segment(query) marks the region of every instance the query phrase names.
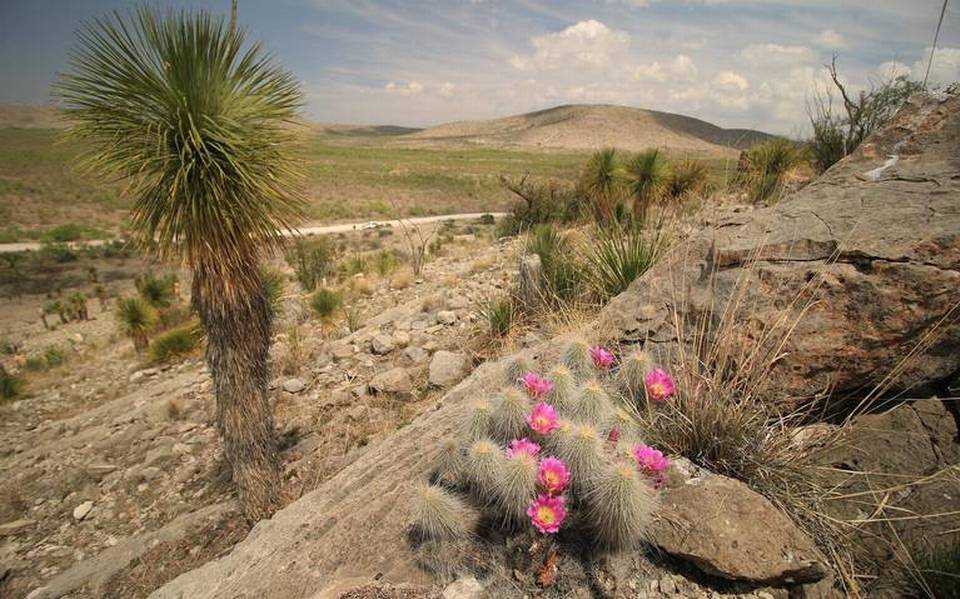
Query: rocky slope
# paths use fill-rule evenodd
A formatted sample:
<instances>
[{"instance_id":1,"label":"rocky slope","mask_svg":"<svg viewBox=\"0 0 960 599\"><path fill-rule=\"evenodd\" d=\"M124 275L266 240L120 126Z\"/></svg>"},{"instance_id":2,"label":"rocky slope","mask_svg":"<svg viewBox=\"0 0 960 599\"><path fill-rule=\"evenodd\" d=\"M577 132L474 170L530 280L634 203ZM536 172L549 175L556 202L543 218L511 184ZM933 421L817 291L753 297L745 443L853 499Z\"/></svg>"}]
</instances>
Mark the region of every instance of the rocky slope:
<instances>
[{"instance_id":1,"label":"rocky slope","mask_svg":"<svg viewBox=\"0 0 960 599\"><path fill-rule=\"evenodd\" d=\"M921 344L921 358L904 369L898 387L936 386L958 372L957 325L949 316L957 301L960 163L960 107L956 101L910 104L888 130L784 204L726 221L695 236L604 309L598 323L585 325L585 336L629 344L646 342L668 358L677 341L667 318L674 310L704 313L712 301L729 302L738 277L747 277L755 322L789 306L788 295L823 271L825 283L816 287L817 298L797 327L780 376L787 400L810 396L830 382L836 396L879 383L924 336L930 325L941 322L934 342ZM499 386L504 378L504 362L484 364L415 421L372 446L319 487L260 524L230 554L182 576L153 593L153 597L332 597L351 587L388 582L429 588L436 581L418 567L404 533L410 510L410 482L427 477L437 461L442 439L451 435L470 400ZM743 592L752 596L831 596L830 586L802 586L823 576L807 541L795 536L781 516L759 515L772 508L754 492L722 482L705 486L695 471L675 483L681 495L693 487L705 490L691 495L696 506L737 500L744 517L716 514L726 522L705 522L700 511L684 520L682 505L668 511L685 526L714 540L696 545L662 542L668 551L693 562L704 573L730 580L748 579L753 584ZM571 594L666 596L679 592L675 577L662 578L653 565L637 566L638 556L625 556L634 562L606 591L593 572ZM940 400L931 399L936 429L915 430L926 445L956 444L956 430ZM482 583L493 596L528 593L506 573L507 582L493 575ZM541 363L552 363L563 340L559 337L523 352ZM482 596L476 580L465 578L447 588L448 596ZM687 579L681 592L687 596L711 597L723 585L704 588ZM910 471L915 475L927 468L953 464L955 448ZM899 417L892 417L890 438L901 438ZM754 523L777 521L778 531L759 530ZM940 497L955 497L960 488L939 489ZM672 303L678 290L690 301ZM704 286L715 270L717 277L709 290ZM837 460L856 460L865 443L851 456ZM900 155L896 162L885 161L890 152ZM757 562L758 555L773 558L771 563ZM612 562L603 570L616 571Z\"/></svg>"}]
</instances>

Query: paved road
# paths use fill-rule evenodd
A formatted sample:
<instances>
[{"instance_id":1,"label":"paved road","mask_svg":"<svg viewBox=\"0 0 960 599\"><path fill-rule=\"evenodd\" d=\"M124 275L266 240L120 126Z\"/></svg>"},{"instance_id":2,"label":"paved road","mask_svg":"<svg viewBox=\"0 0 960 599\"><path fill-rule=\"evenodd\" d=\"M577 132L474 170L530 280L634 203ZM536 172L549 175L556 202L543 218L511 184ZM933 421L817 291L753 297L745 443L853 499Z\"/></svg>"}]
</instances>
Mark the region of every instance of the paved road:
<instances>
[{"instance_id":1,"label":"paved road","mask_svg":"<svg viewBox=\"0 0 960 599\"><path fill-rule=\"evenodd\" d=\"M322 235L339 233L372 228L379 226L396 227L404 223L415 225L426 224L451 220L465 220L478 219L484 214L491 214L496 217L503 216L507 213L465 213L411 218L400 220L367 221L320 226L309 226L301 227L296 233L287 233L288 236L301 235ZM42 248L42 244L38 242L22 242L14 243L0 244L0 253L28 251L35 251ZM96 240L81 243L90 246L98 246L109 242L109 240Z\"/></svg>"}]
</instances>

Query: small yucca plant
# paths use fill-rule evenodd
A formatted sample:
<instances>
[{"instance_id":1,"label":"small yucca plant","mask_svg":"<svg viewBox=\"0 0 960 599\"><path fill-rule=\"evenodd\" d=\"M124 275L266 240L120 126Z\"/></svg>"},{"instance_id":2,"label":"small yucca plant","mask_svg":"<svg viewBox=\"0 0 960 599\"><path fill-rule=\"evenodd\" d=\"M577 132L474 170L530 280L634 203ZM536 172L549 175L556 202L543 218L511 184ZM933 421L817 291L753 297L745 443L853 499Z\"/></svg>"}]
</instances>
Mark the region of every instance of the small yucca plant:
<instances>
[{"instance_id":1,"label":"small yucca plant","mask_svg":"<svg viewBox=\"0 0 960 599\"><path fill-rule=\"evenodd\" d=\"M666 249L666 239L660 229L650 232L634 227L613 226L598 231L595 241L586 257L588 277L594 293L599 300L604 301L625 291L631 283L647 271Z\"/></svg>"},{"instance_id":2,"label":"small yucca plant","mask_svg":"<svg viewBox=\"0 0 960 599\"><path fill-rule=\"evenodd\" d=\"M509 294L504 296L497 298L491 300L480 308L480 315L487 322L489 334L494 337L502 337L508 334L512 327L516 317L516 310L513 298Z\"/></svg>"},{"instance_id":3,"label":"small yucca plant","mask_svg":"<svg viewBox=\"0 0 960 599\"><path fill-rule=\"evenodd\" d=\"M413 531L420 540L459 540L468 537L472 532L476 516L470 506L457 496L438 486L418 485L414 490L413 513L412 521Z\"/></svg>"},{"instance_id":4,"label":"small yucca plant","mask_svg":"<svg viewBox=\"0 0 960 599\"><path fill-rule=\"evenodd\" d=\"M325 288L320 288L310 297L310 306L319 317L324 320L330 320L342 303L342 298L341 294L331 289Z\"/></svg>"},{"instance_id":5,"label":"small yucca plant","mask_svg":"<svg viewBox=\"0 0 960 599\"><path fill-rule=\"evenodd\" d=\"M625 166L625 170L628 182L628 188L634 200L633 215L637 222L641 225L647 221L650 206L660 199L664 191L669 174L665 160L657 149L651 149L637 154L630 159Z\"/></svg>"},{"instance_id":6,"label":"small yucca plant","mask_svg":"<svg viewBox=\"0 0 960 599\"><path fill-rule=\"evenodd\" d=\"M158 314L155 308L145 300L137 295L132 297L123 297L118 299L116 308L118 324L122 332L133 340L134 346L138 352L144 352L147 348L150 334L158 319Z\"/></svg>"},{"instance_id":7,"label":"small yucca plant","mask_svg":"<svg viewBox=\"0 0 960 599\"><path fill-rule=\"evenodd\" d=\"M699 190L705 185L707 178L707 169L703 162L688 158L679 160L672 164L665 188L666 195L676 201L682 201L686 196Z\"/></svg>"},{"instance_id":8,"label":"small yucca plant","mask_svg":"<svg viewBox=\"0 0 960 599\"><path fill-rule=\"evenodd\" d=\"M589 524L594 533L594 539L597 544L603 547L616 550L633 548L644 539L657 503L657 496L651 485L639 473L635 464L627 462L618 462L610 466L602 467L588 483L585 498L587 506L586 517Z\"/></svg>"},{"instance_id":9,"label":"small yucca plant","mask_svg":"<svg viewBox=\"0 0 960 599\"><path fill-rule=\"evenodd\" d=\"M160 309L167 308L173 303L175 294L176 274L171 274L164 276L157 276L152 273L147 273L137 280L136 286L138 291L143 299L155 308Z\"/></svg>"}]
</instances>

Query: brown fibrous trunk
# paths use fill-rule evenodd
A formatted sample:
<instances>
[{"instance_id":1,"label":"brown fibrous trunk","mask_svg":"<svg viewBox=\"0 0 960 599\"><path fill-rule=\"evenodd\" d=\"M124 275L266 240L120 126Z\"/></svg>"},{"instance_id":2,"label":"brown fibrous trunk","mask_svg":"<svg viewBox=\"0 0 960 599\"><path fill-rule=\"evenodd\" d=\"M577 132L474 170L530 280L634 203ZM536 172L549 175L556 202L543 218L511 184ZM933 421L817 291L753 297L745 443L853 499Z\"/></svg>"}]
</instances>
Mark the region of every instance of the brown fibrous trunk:
<instances>
[{"instance_id":1,"label":"brown fibrous trunk","mask_svg":"<svg viewBox=\"0 0 960 599\"><path fill-rule=\"evenodd\" d=\"M281 480L280 460L276 443L272 408L267 392L267 358L271 334L271 314L256 264L248 266L231 281L225 282L222 269L216 268L206 271L201 267L194 268L193 301L207 335L206 361L212 376L216 402L216 421L244 515L251 523L270 516L279 507Z\"/></svg>"}]
</instances>

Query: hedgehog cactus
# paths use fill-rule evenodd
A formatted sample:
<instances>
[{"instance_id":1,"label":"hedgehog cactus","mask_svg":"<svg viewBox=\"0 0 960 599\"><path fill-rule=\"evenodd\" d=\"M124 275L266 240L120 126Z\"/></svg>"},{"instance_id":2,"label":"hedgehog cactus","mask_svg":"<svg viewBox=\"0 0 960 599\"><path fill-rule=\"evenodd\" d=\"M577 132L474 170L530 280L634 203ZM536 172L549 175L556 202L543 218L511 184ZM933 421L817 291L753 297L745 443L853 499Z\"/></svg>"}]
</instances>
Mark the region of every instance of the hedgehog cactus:
<instances>
[{"instance_id":1,"label":"hedgehog cactus","mask_svg":"<svg viewBox=\"0 0 960 599\"><path fill-rule=\"evenodd\" d=\"M420 485L414 489L413 516L412 522L414 533L422 540L457 540L465 538L470 535L476 518L472 508L457 496L440 487L434 486Z\"/></svg>"},{"instance_id":2,"label":"hedgehog cactus","mask_svg":"<svg viewBox=\"0 0 960 599\"><path fill-rule=\"evenodd\" d=\"M487 437L490 433L492 426L492 408L489 402L485 400L480 400L474 406L465 424L465 435L468 440L473 441Z\"/></svg>"},{"instance_id":3,"label":"hedgehog cactus","mask_svg":"<svg viewBox=\"0 0 960 599\"><path fill-rule=\"evenodd\" d=\"M573 374L571 370L564 365L559 365L552 368L548 374L548 378L553 384L553 388L547 399L553 405L559 410L563 411L569 408L574 398L576 391L576 382Z\"/></svg>"},{"instance_id":4,"label":"hedgehog cactus","mask_svg":"<svg viewBox=\"0 0 960 599\"><path fill-rule=\"evenodd\" d=\"M504 389L495 401L489 422L489 429L493 437L497 440L504 443L524 436L527 431L527 417L533 405L531 399L516 387L510 387Z\"/></svg>"},{"instance_id":5,"label":"hedgehog cactus","mask_svg":"<svg viewBox=\"0 0 960 599\"><path fill-rule=\"evenodd\" d=\"M609 421L614 411L613 404L603 387L595 380L590 380L580 388L575 400L571 402L570 414L574 419L600 426Z\"/></svg>"},{"instance_id":6,"label":"hedgehog cactus","mask_svg":"<svg viewBox=\"0 0 960 599\"><path fill-rule=\"evenodd\" d=\"M587 505L586 518L594 535L594 540L597 545L614 550L627 549L634 547L643 540L657 504L656 492L649 483L638 471L634 464L625 461L621 461L611 465L606 465L598 471L588 484L584 497Z\"/></svg>"},{"instance_id":7,"label":"hedgehog cactus","mask_svg":"<svg viewBox=\"0 0 960 599\"><path fill-rule=\"evenodd\" d=\"M578 379L583 379L591 376L594 372L594 365L590 346L585 342L581 340L574 340L569 343L563 351L562 362Z\"/></svg>"},{"instance_id":8,"label":"hedgehog cactus","mask_svg":"<svg viewBox=\"0 0 960 599\"><path fill-rule=\"evenodd\" d=\"M505 525L514 526L522 523L525 518L527 508L536 495L538 465L536 457L527 452L515 452L505 459L505 463L501 469L501 477L496 488L496 503L501 512L501 516Z\"/></svg>"}]
</instances>

